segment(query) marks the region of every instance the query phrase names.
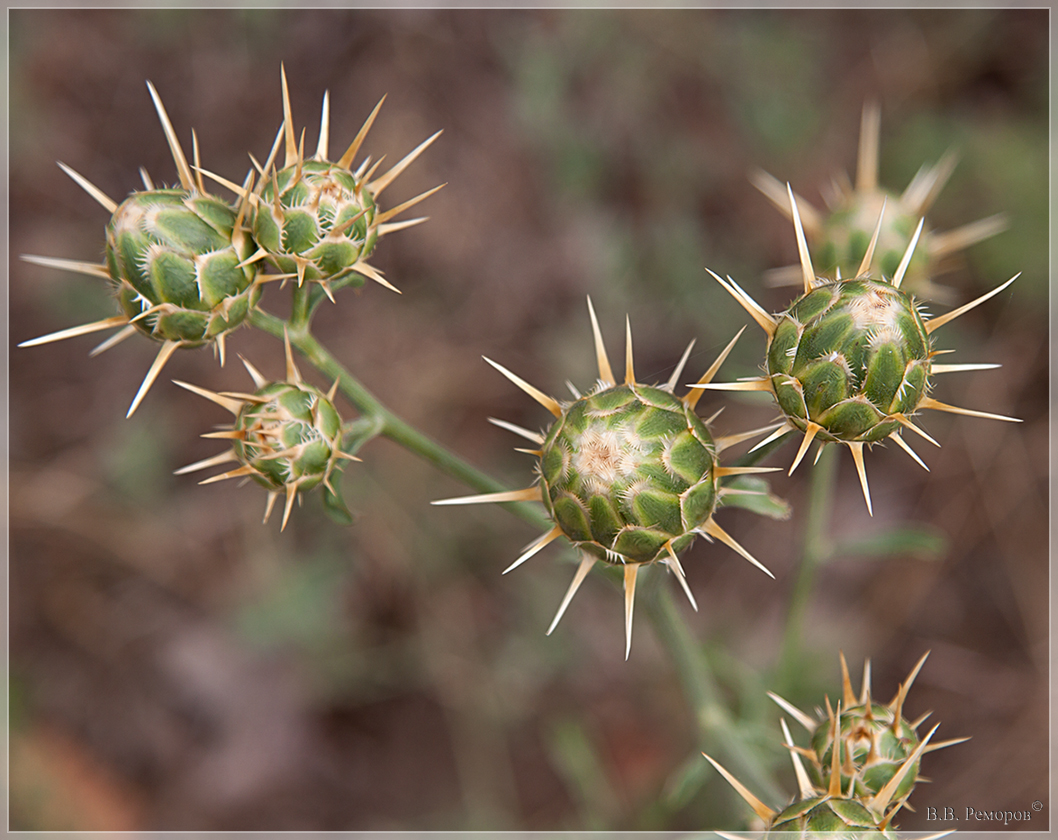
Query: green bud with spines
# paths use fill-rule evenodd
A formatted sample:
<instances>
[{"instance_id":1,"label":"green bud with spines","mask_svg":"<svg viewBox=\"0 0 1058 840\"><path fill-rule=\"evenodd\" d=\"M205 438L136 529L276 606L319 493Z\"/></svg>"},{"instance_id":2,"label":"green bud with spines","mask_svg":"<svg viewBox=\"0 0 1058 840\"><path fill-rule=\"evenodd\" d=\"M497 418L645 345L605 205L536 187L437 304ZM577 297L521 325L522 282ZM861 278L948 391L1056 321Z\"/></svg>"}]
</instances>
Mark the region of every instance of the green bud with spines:
<instances>
[{"instance_id":1,"label":"green bud with spines","mask_svg":"<svg viewBox=\"0 0 1058 840\"><path fill-rule=\"evenodd\" d=\"M262 177L252 197L254 207L252 230L258 249L255 257L264 257L286 277L295 277L299 286L306 281L319 283L330 297L333 283L360 282L360 274L398 292L378 271L366 262L382 235L422 222L422 218L390 223L390 219L438 191L439 186L382 213L377 206L377 197L441 132L435 133L385 173L376 177L369 158L353 169L352 164L382 104L380 100L348 148L337 161L329 161L329 94L324 95L317 150L311 158L306 158L302 143L296 144L285 69L281 69L284 118L280 132L265 164L259 167ZM284 161L278 172L274 164L281 138L284 144Z\"/></svg>"},{"instance_id":2,"label":"green bud with spines","mask_svg":"<svg viewBox=\"0 0 1058 840\"><path fill-rule=\"evenodd\" d=\"M240 266L253 249L248 237L232 237L237 223L237 210L214 196L181 189L157 189L134 193L118 206L106 228L106 263L122 310L139 330L158 341L175 341L186 347L198 346L217 339L243 323L261 293L253 266Z\"/></svg>"},{"instance_id":3,"label":"green bud with spines","mask_svg":"<svg viewBox=\"0 0 1058 840\"><path fill-rule=\"evenodd\" d=\"M694 410L703 391L694 388L680 399L673 392L691 349L687 350L667 383L653 386L637 382L633 368L630 326L626 326L626 370L623 383L614 377L590 299L588 300L600 376L594 389L568 403L551 398L494 361L485 360L552 413L555 419L542 435L498 420L494 422L538 444L538 484L527 489L442 500L434 504L525 501L542 501L554 527L528 546L507 571L514 569L555 539L565 537L581 554L581 564L548 632L553 630L590 569L598 562L623 569L625 590L626 659L630 649L634 594L639 568L655 564L666 565L676 576L696 609L678 557L700 534L721 540L770 576L769 572L712 519L726 490L720 483L725 476L772 471L761 467L721 467L716 456L727 446L759 434L762 430L716 439ZM697 384L709 383L737 340L737 334Z\"/></svg>"},{"instance_id":4,"label":"green bud with spines","mask_svg":"<svg viewBox=\"0 0 1058 840\"><path fill-rule=\"evenodd\" d=\"M718 486L715 444L705 423L682 401L662 389L633 383L602 388L571 403L547 432L540 459L542 498L550 516L574 546L609 564L652 563L689 545L698 529L702 528L715 510Z\"/></svg>"},{"instance_id":5,"label":"green bud with spines","mask_svg":"<svg viewBox=\"0 0 1058 840\"><path fill-rule=\"evenodd\" d=\"M919 745L919 738L913 727L888 706L876 703L864 703L842 710L837 742L841 789L856 797L867 798L876 794L890 781ZM819 760L808 764L809 775L817 786L825 788L829 785L835 743L833 729L829 720L820 723L811 739L811 746ZM905 799L914 788L918 772L916 760L896 789L895 799Z\"/></svg>"},{"instance_id":6,"label":"green bud with spines","mask_svg":"<svg viewBox=\"0 0 1058 840\"><path fill-rule=\"evenodd\" d=\"M892 284L865 275L855 279L819 285L776 317L775 333L766 357L766 371L777 399L790 424L806 433L812 423L820 428L815 432L822 441L879 442L901 427L894 415L911 415L925 395L930 371L930 337L912 299Z\"/></svg>"},{"instance_id":7,"label":"green bud with spines","mask_svg":"<svg viewBox=\"0 0 1058 840\"><path fill-rule=\"evenodd\" d=\"M135 334L143 334L162 344L126 415L131 416L175 349L212 345L224 363L226 335L245 322L260 296L260 279L253 264L253 244L244 225L250 205L249 189L230 184L241 197L236 207L205 191L195 143L195 172L189 164L156 89L147 83L179 176L179 187L156 188L146 170L140 169L146 190L130 194L122 203L115 200L63 162L58 165L111 215L105 230L105 261L100 265L56 258L25 256L28 261L107 279L113 289L122 314L23 342L22 347L122 326L121 330L96 348L97 353Z\"/></svg>"},{"instance_id":8,"label":"green bud with spines","mask_svg":"<svg viewBox=\"0 0 1058 840\"><path fill-rule=\"evenodd\" d=\"M937 444L912 422L911 416L926 408L980 417L1017 422L1015 418L948 405L930 397L931 374L997 367L989 364L934 364L932 332L1010 286L1018 275L971 302L942 315L926 318L914 298L901 288L924 225L921 219L892 278L877 278L871 270L884 215L878 219L873 236L852 278L834 280L816 275L792 187L786 186L801 260L802 295L777 316L769 314L729 276L726 280L709 272L735 298L764 330L768 337L763 376L734 383L709 383L701 387L771 392L783 414L783 423L759 447L794 430L804 434L790 472L797 467L812 442L845 444L851 451L869 513L873 512L864 463L864 448L890 439L928 469L900 434L906 428Z\"/></svg>"},{"instance_id":9,"label":"green bud with spines","mask_svg":"<svg viewBox=\"0 0 1058 840\"><path fill-rule=\"evenodd\" d=\"M374 197L361 174L355 174L330 162L310 160L284 168L265 184L254 220L253 235L259 247L268 252L268 258L280 271L297 277L299 281L329 282L343 278L371 254L379 236Z\"/></svg>"},{"instance_id":10,"label":"green bud with spines","mask_svg":"<svg viewBox=\"0 0 1058 840\"><path fill-rule=\"evenodd\" d=\"M712 757L702 754L728 781L763 823L768 837L793 832L805 838L828 837L850 838L893 837L893 817L904 807L916 783L923 753L965 741L961 738L931 744L939 723L920 739L915 730L926 716L911 724L902 718L903 704L909 690L928 653L922 656L889 705L875 704L870 697L870 662L865 663L863 687L858 699L853 693L844 656L840 656L842 671L842 697L835 710L827 699L825 715L820 711L815 719L771 691L768 695L811 733L812 747L803 749L795 744L785 719L780 720L785 745L789 751L798 785L798 794L789 805L777 810L767 806Z\"/></svg>"},{"instance_id":11,"label":"green bud with spines","mask_svg":"<svg viewBox=\"0 0 1058 840\"><path fill-rule=\"evenodd\" d=\"M253 393L216 393L181 381L177 384L222 406L236 416L230 428L204 436L231 440L231 448L223 453L180 469L177 475L233 461L240 466L201 482L210 483L231 478L249 477L269 491L264 519L267 521L278 495L285 494L286 500L281 529L285 527L297 495L323 485L332 504L338 508L345 509L339 492L333 481L346 460L359 460L342 449L344 430L342 419L334 404L337 382L327 394L303 381L294 361L288 338L285 342L287 377L285 381L271 381L262 376L248 361L242 360L257 387Z\"/></svg>"},{"instance_id":12,"label":"green bud with spines","mask_svg":"<svg viewBox=\"0 0 1058 840\"><path fill-rule=\"evenodd\" d=\"M236 416L234 426L233 451L238 462L251 470L251 478L271 492L283 492L292 498L294 493L310 491L321 483L330 484L332 474L341 461L342 421L331 399L315 387L303 382L270 382L257 389L246 401Z\"/></svg>"},{"instance_id":13,"label":"green bud with spines","mask_svg":"<svg viewBox=\"0 0 1058 840\"><path fill-rule=\"evenodd\" d=\"M857 168L854 183L842 172L822 191L826 209L819 210L798 196L810 255L818 276L833 280L854 276L870 245L877 220L885 207L885 220L878 231L874 264L884 277L894 277L920 220L926 215L955 169L956 155L951 150L933 165L923 165L903 191L893 191L879 184L880 111L877 105L868 103L863 108ZM905 268L905 288L916 297L951 304L958 298L951 288L936 283L936 278L956 265L958 252L1004 230L1008 223L1001 213L949 231L939 231L926 220L919 235L920 245ZM750 176L754 184L787 217L792 219L783 184L759 169ZM799 273L794 266L770 272L776 283L798 285Z\"/></svg>"}]
</instances>

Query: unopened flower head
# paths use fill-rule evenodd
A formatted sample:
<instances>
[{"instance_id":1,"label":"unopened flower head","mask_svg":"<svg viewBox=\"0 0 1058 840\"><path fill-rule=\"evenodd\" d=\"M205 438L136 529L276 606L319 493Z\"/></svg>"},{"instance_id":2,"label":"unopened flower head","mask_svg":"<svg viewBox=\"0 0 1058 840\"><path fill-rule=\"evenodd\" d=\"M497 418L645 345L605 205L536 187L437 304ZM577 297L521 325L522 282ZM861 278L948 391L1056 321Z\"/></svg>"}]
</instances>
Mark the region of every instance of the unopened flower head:
<instances>
[{"instance_id":1,"label":"unopened flower head","mask_svg":"<svg viewBox=\"0 0 1058 840\"><path fill-rule=\"evenodd\" d=\"M1012 422L1015 418L947 405L930 396L934 374L998 367L992 364L940 364L933 359L945 351L934 348L932 332L1007 288L1018 275L971 302L937 317L927 317L902 285L922 228L920 223L891 279L873 274L872 262L884 215L880 217L860 265L851 278L840 280L817 277L809 253L795 197L788 185L787 189L801 260L803 294L778 316L767 313L733 280L710 273L747 310L768 335L764 376L731 383L707 383L693 387L771 392L783 414L783 424L760 446L795 429L804 435L790 470L792 474L813 441L842 444L851 449L868 509L873 512L863 459L864 447L888 440L903 448L925 469L924 463L901 436L907 428L935 445L939 445L910 419L924 408Z\"/></svg>"},{"instance_id":2,"label":"unopened flower head","mask_svg":"<svg viewBox=\"0 0 1058 840\"><path fill-rule=\"evenodd\" d=\"M909 723L901 716L908 691L929 653L920 659L891 702L884 706L871 700L869 660L865 665L863 686L858 699L853 693L845 660L841 655L843 693L835 709L826 701L826 713L812 717L778 695L768 694L811 733L811 748L797 746L784 719L780 721L785 745L789 749L799 791L792 804L778 810L769 807L712 757L704 755L739 794L763 823L768 835L796 831L803 837L895 837L893 820L914 789L923 754L969 740L965 738L931 742L939 723L920 739L915 731L929 714Z\"/></svg>"},{"instance_id":3,"label":"unopened flower head","mask_svg":"<svg viewBox=\"0 0 1058 840\"><path fill-rule=\"evenodd\" d=\"M236 461L238 467L205 480L202 484L248 476L269 491L264 518L266 522L279 495L286 496L281 530L285 528L295 499L321 484L335 497L341 497L333 482L346 460L359 460L342 450L343 429L342 420L334 404L337 382L327 394L303 381L293 359L290 343L286 340L287 376L285 381L269 381L244 359L245 365L257 387L252 393L214 392L182 382L176 383L222 406L236 416L231 428L203 436L230 440L231 448L217 455L178 470L177 475Z\"/></svg>"},{"instance_id":4,"label":"unopened flower head","mask_svg":"<svg viewBox=\"0 0 1058 840\"><path fill-rule=\"evenodd\" d=\"M770 575L760 564L712 519L719 501L727 491L720 481L727 476L768 471L772 468L720 466L717 456L726 447L760 431L716 439L694 410L702 391L692 391L681 399L673 395L675 385L689 355L690 346L668 383L652 386L635 381L630 331L627 327L626 372L622 383L614 376L589 299L599 373L597 387L567 403L544 394L492 360L486 360L555 415L554 423L542 434L494 421L537 444L539 483L524 490L447 500L443 503L542 501L554 526L529 546L507 571L517 567L554 540L564 536L581 553L581 564L550 628L555 626L590 569L599 562L624 569L626 608L626 657L630 646L636 576L642 566L659 563L672 570L694 604L678 557L700 534L723 541ZM734 344L734 339L699 382L709 382Z\"/></svg>"},{"instance_id":5,"label":"unopened flower head","mask_svg":"<svg viewBox=\"0 0 1058 840\"><path fill-rule=\"evenodd\" d=\"M383 212L376 204L379 196L442 132L435 133L383 174L375 175L381 158L372 165L368 157L353 170L353 162L386 97L380 101L338 161L329 160L329 94L324 95L317 150L310 159L304 155L304 132L296 143L285 69L281 73L284 120L267 161L258 167L261 179L251 197L254 208L252 231L258 248L254 259L266 259L282 273L270 279L293 277L299 285L306 281L319 282L330 297L333 283L356 273L398 292L368 261L380 236L426 221L424 217L395 222L391 219L438 191L443 184ZM278 170L275 163L281 140L284 146L284 160Z\"/></svg>"},{"instance_id":6,"label":"unopened flower head","mask_svg":"<svg viewBox=\"0 0 1058 840\"><path fill-rule=\"evenodd\" d=\"M141 169L145 190L133 193L120 204L67 165L59 165L112 215L106 229L106 260L102 265L55 258L24 256L27 261L108 279L113 287L121 314L24 342L24 347L116 327L123 329L95 349L96 354L137 333L145 334L162 345L127 413L131 416L175 349L212 344L224 362L225 336L245 321L261 292L256 268L247 262L254 248L244 226L248 204L244 195L236 207L205 191L199 162L197 138L194 143L194 170L190 166L155 87L147 82L179 175L180 187L156 188L149 175Z\"/></svg>"},{"instance_id":7,"label":"unopened flower head","mask_svg":"<svg viewBox=\"0 0 1058 840\"><path fill-rule=\"evenodd\" d=\"M880 186L878 175L879 161L880 109L873 103L863 108L855 183L841 172L823 192L827 209L818 210L798 195L798 205L813 263L819 276L834 280L849 276L863 258L884 205L886 212L875 246L875 265L884 276L893 277L921 219L927 214L953 172L958 158L951 150L932 166L923 165L901 194ZM905 271L904 288L918 297L949 304L956 300L952 289L935 283L936 277L952 268L960 251L1007 228L1006 218L999 213L949 231L939 231L926 220L919 236L919 245ZM751 173L752 182L784 215L793 219L783 184L761 169ZM800 271L796 265L769 272L769 278L777 285L800 285Z\"/></svg>"},{"instance_id":8,"label":"unopened flower head","mask_svg":"<svg viewBox=\"0 0 1058 840\"><path fill-rule=\"evenodd\" d=\"M260 291L253 268L242 264L251 251L248 237L232 237L239 220L235 209L212 195L180 189L157 189L134 193L118 206L106 228L106 261L111 276L117 284L117 298L130 323L157 341L175 341L188 348L214 341L244 322Z\"/></svg>"},{"instance_id":9,"label":"unopened flower head","mask_svg":"<svg viewBox=\"0 0 1058 840\"><path fill-rule=\"evenodd\" d=\"M888 703L881 703L872 698L870 660L865 661L861 690L858 697L853 691L844 654L840 655L842 678L842 696L838 706L840 717L827 699L825 712L818 709L815 716L807 714L777 694L768 693L772 699L810 733L810 748L798 748L798 753L807 760L807 771L813 785L828 789L836 767L842 791L853 798L868 799L876 795L890 784L908 759L917 752L921 741L916 731L928 714L909 722L904 716L905 700L927 657L928 651L919 660ZM911 794L918 777L918 759L893 787L893 799L903 801ZM931 752L969 739L959 738L930 744L923 752ZM836 743L839 756L833 756Z\"/></svg>"}]
</instances>

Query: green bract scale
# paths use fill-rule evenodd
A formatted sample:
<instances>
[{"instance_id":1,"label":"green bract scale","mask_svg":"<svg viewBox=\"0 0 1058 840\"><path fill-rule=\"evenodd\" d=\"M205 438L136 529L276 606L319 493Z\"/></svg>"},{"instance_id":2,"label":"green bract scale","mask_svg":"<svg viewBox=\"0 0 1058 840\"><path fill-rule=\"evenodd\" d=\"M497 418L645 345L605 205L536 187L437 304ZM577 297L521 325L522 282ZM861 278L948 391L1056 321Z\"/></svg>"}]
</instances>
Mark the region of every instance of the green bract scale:
<instances>
[{"instance_id":1,"label":"green bract scale","mask_svg":"<svg viewBox=\"0 0 1058 840\"><path fill-rule=\"evenodd\" d=\"M234 461L239 462L240 467L204 480L203 484L238 477L251 477L269 491L264 520L268 519L277 497L284 492L286 500L281 529L285 527L296 496L322 484L332 496L340 497L331 480L344 460L358 460L342 451L343 427L341 418L333 403L337 384L326 394L301 380L287 340L287 381L268 381L248 362L243 361L257 387L252 394L224 392L218 394L183 382L178 384L219 404L236 416L230 429L203 436L230 439L231 448L217 456L192 464L176 472L181 474Z\"/></svg>"},{"instance_id":2,"label":"green bract scale","mask_svg":"<svg viewBox=\"0 0 1058 840\"><path fill-rule=\"evenodd\" d=\"M864 257L876 223L886 208L876 247L875 264L882 275L893 278L920 219L928 212L954 170L957 157L950 151L933 166L923 166L901 194L878 185L880 110L875 104L863 108L856 178L853 186L843 172L824 192L826 211L817 210L799 196L798 201L812 260L818 275L833 280L851 276ZM933 279L955 266L958 252L1005 229L1007 223L1001 213L946 232L936 231L927 222L921 230L919 247L905 270L905 288L916 296L950 304L956 299L952 289L936 284ZM750 178L784 215L792 219L785 189L775 178L757 169ZM800 269L795 265L769 273L777 285L800 285Z\"/></svg>"},{"instance_id":3,"label":"green bract scale","mask_svg":"<svg viewBox=\"0 0 1058 840\"><path fill-rule=\"evenodd\" d=\"M573 402L552 425L543 444L540 466L543 502L554 522L578 549L608 563L649 563L685 549L714 512L717 500L716 447L704 422L682 401L663 389L632 384L611 386Z\"/></svg>"},{"instance_id":4,"label":"green bract scale","mask_svg":"<svg viewBox=\"0 0 1058 840\"><path fill-rule=\"evenodd\" d=\"M791 804L775 815L774 819L768 830L768 834L796 832L807 840L828 838L846 840L863 837L896 838L888 828L879 827L880 818L861 802L854 799L818 795Z\"/></svg>"},{"instance_id":5,"label":"green bract scale","mask_svg":"<svg viewBox=\"0 0 1058 840\"><path fill-rule=\"evenodd\" d=\"M789 309L776 317L776 326L767 350L766 367L772 390L788 422L805 433L812 425L821 441L879 442L901 427L897 416L912 415L925 395L930 371L930 338L911 298L889 283L863 276L854 280L822 284L797 300Z\"/></svg>"},{"instance_id":6,"label":"green bract scale","mask_svg":"<svg viewBox=\"0 0 1058 840\"><path fill-rule=\"evenodd\" d=\"M385 173L374 178L375 168L367 158L354 171L351 166L383 102L378 103L348 148L336 162L329 161L329 95L325 92L317 149L312 159L305 159L303 144L296 144L286 72L281 70L284 121L267 161L259 169L262 177L250 198L254 206L253 236L258 247L254 259L266 259L283 273L277 277L296 277L299 286L306 280L319 283L330 297L336 281L356 282L360 274L398 292L378 271L366 262L381 235L423 222L425 217L391 223L393 217L440 190L439 186L384 212L376 207L376 199L442 132L435 133ZM282 139L285 155L282 167L277 171L274 163Z\"/></svg>"},{"instance_id":7,"label":"green bract scale","mask_svg":"<svg viewBox=\"0 0 1058 840\"><path fill-rule=\"evenodd\" d=\"M299 281L329 281L338 279L352 271L362 258L369 256L377 240L375 203L370 192L356 175L329 162L306 161L300 166L283 168L264 188L253 228L255 240L281 272L297 276Z\"/></svg>"},{"instance_id":8,"label":"green bract scale","mask_svg":"<svg viewBox=\"0 0 1058 840\"><path fill-rule=\"evenodd\" d=\"M762 431L714 439L707 425L694 412L701 390L677 398L672 392L690 352L690 346L667 384L651 386L636 382L633 369L630 327L627 331L626 372L623 384L614 378L590 299L589 304L600 377L593 391L564 404L546 395L495 362L487 361L551 412L556 419L543 435L500 421L492 421L538 444L538 484L523 490L445 500L436 504L524 501L542 501L554 527L528 546L507 571L520 565L552 541L564 535L581 554L581 564L548 632L553 630L590 569L597 561L624 568L626 615L626 659L629 652L636 576L641 566L660 563L671 569L694 604L677 556L700 535L720 539L770 575L768 571L716 524L712 517L727 489L720 482L726 476L769 471L773 468L719 466L717 455L726 447ZM698 383L709 382L734 345L734 339Z\"/></svg>"},{"instance_id":9,"label":"green bract scale","mask_svg":"<svg viewBox=\"0 0 1058 840\"><path fill-rule=\"evenodd\" d=\"M177 189L161 189L134 193L117 207L106 229L106 259L108 271L116 283L119 303L133 325L156 340L180 342L186 348L213 341L243 323L260 293L253 268L240 265L252 250L248 238L239 237L240 249L231 238L237 221L236 210L213 196Z\"/></svg>"},{"instance_id":10,"label":"green bract scale","mask_svg":"<svg viewBox=\"0 0 1058 840\"><path fill-rule=\"evenodd\" d=\"M98 353L139 332L163 343L127 413L131 416L175 349L212 344L224 362L224 336L244 322L260 296L259 278L252 262L253 245L243 225L249 204L245 192L236 207L206 192L200 171L193 173L157 92L147 83L179 176L179 188L156 188L145 170L141 170L146 191L134 192L120 204L66 164L58 164L112 215L105 231L105 260L102 265L62 259L26 256L27 261L107 279L115 290L121 314L22 343L23 347L116 327L123 329L92 351ZM195 143L196 169L198 147Z\"/></svg>"},{"instance_id":11,"label":"green bract scale","mask_svg":"<svg viewBox=\"0 0 1058 840\"><path fill-rule=\"evenodd\" d=\"M732 383L706 383L691 387L767 391L773 395L783 415L783 423L759 447L793 430L804 434L790 470L791 474L813 441L846 445L852 453L868 509L873 513L863 458L863 447L889 440L903 449L925 468L925 464L904 440L901 432L906 428L939 445L910 419L923 408L1014 422L1015 418L947 405L929 396L933 374L994 368L992 364L939 364L932 359L945 351L933 349L932 332L1005 289L1018 275L969 303L936 317L925 317L917 303L901 286L922 230L921 219L891 279L873 276L872 261L884 217L880 217L860 263L851 280L833 280L816 276L792 190L787 187L801 261L803 293L781 314L770 315L733 281L709 272L749 313L766 332L768 339L763 376Z\"/></svg>"},{"instance_id":12,"label":"green bract scale","mask_svg":"<svg viewBox=\"0 0 1058 840\"><path fill-rule=\"evenodd\" d=\"M852 837L891 836L894 815L904 806L916 783L923 754L968 740L964 738L930 744L938 723L921 740L915 731L927 715L910 724L902 718L903 703L911 686L929 653L921 657L888 706L872 702L870 694L870 664L865 664L862 690L859 699L853 694L844 655L840 656L843 681L842 701L835 710L826 702L826 714L813 718L776 694L768 694L811 733L811 748L796 746L785 720L780 720L785 743L790 752L800 793L792 804L777 811L764 804L713 758L705 756L745 800L764 823L767 832L800 832L803 837L828 836Z\"/></svg>"}]
</instances>

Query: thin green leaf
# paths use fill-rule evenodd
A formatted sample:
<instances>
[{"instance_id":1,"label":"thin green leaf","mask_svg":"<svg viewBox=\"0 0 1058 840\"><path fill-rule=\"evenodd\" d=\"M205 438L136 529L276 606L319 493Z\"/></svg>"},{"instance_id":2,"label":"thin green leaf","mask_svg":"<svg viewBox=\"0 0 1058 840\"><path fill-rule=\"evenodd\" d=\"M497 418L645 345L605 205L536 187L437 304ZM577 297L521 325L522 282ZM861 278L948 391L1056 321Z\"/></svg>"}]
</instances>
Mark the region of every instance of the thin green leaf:
<instances>
[{"instance_id":1,"label":"thin green leaf","mask_svg":"<svg viewBox=\"0 0 1058 840\"><path fill-rule=\"evenodd\" d=\"M688 805L701 788L712 769L702 757L700 751L694 750L687 758L670 776L663 791L664 804L672 811L678 811Z\"/></svg>"},{"instance_id":2,"label":"thin green leaf","mask_svg":"<svg viewBox=\"0 0 1058 840\"><path fill-rule=\"evenodd\" d=\"M746 453L733 461L730 466L754 466L781 447L788 441L793 439L791 436L792 430L760 448Z\"/></svg>"},{"instance_id":3,"label":"thin green leaf","mask_svg":"<svg viewBox=\"0 0 1058 840\"><path fill-rule=\"evenodd\" d=\"M899 555L909 555L925 560L934 560L942 558L948 550L948 538L937 529L923 525L896 528L867 538L846 540L836 544L828 556L828 560L856 557L864 559L877 559Z\"/></svg>"},{"instance_id":4,"label":"thin green leaf","mask_svg":"<svg viewBox=\"0 0 1058 840\"><path fill-rule=\"evenodd\" d=\"M787 501L771 493L769 484L765 479L753 476L736 476L724 482L724 487L739 491L725 494L721 499L717 507L739 507L776 520L786 520L790 518L792 509Z\"/></svg>"},{"instance_id":5,"label":"thin green leaf","mask_svg":"<svg viewBox=\"0 0 1058 840\"><path fill-rule=\"evenodd\" d=\"M332 493L325 486L323 494L323 504L325 512L338 524L347 526L354 524L354 517L344 501L339 494Z\"/></svg>"}]
</instances>

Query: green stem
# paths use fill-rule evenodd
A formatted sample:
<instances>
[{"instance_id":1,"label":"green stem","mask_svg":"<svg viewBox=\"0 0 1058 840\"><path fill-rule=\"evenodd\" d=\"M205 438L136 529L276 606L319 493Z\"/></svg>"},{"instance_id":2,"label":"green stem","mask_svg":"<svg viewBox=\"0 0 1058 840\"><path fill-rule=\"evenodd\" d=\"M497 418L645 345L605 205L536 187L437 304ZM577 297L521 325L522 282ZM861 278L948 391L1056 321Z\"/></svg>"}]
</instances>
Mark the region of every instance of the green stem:
<instances>
[{"instance_id":1,"label":"green stem","mask_svg":"<svg viewBox=\"0 0 1058 840\"><path fill-rule=\"evenodd\" d=\"M776 803L785 801L786 797L755 753L741 736L730 713L724 704L704 652L692 637L673 600L671 586L644 587L644 606L660 642L672 658L674 667L683 685L684 693L693 709L700 737L700 746L723 764L737 777L765 801Z\"/></svg>"},{"instance_id":2,"label":"green stem","mask_svg":"<svg viewBox=\"0 0 1058 840\"><path fill-rule=\"evenodd\" d=\"M818 462L813 466L809 489L808 505L801 560L790 599L781 653L782 682L785 687L793 683L799 666L805 613L812 593L818 568L828 555L831 547L827 531L828 517L833 505L838 460L837 455L838 445L826 445L820 455Z\"/></svg>"},{"instance_id":3,"label":"green stem","mask_svg":"<svg viewBox=\"0 0 1058 840\"><path fill-rule=\"evenodd\" d=\"M310 297L310 288L313 284L304 282L299 285L295 284L293 291L293 297L292 312L288 328L295 331L307 327L311 316Z\"/></svg>"},{"instance_id":4,"label":"green stem","mask_svg":"<svg viewBox=\"0 0 1058 840\"><path fill-rule=\"evenodd\" d=\"M286 327L290 341L319 371L329 378L338 380L340 391L359 411L379 424L380 434L428 461L446 474L482 493L498 492L509 489L464 461L390 411L311 335L307 324L300 328L292 322L288 324L281 319L256 308L250 317L252 325L282 339ZM506 503L507 508L531 523L544 527L549 524L542 512L524 503Z\"/></svg>"}]
</instances>

